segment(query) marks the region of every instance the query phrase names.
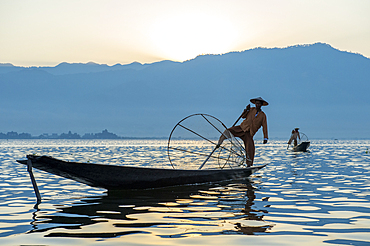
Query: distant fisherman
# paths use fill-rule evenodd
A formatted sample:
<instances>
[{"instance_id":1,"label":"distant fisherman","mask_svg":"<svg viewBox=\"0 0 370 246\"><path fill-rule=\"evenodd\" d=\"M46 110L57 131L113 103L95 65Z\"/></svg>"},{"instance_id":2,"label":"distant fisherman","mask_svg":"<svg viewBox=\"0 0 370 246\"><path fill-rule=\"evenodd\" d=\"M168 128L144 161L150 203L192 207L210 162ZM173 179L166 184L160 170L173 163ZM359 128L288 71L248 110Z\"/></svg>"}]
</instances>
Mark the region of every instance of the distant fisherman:
<instances>
[{"instance_id":1,"label":"distant fisherman","mask_svg":"<svg viewBox=\"0 0 370 246\"><path fill-rule=\"evenodd\" d=\"M291 136L288 142L288 146L287 149L292 142L293 140L294 146L297 146L298 140L297 142L297 138L300 139L299 128L294 128L296 129L292 130Z\"/></svg>"},{"instance_id":2,"label":"distant fisherman","mask_svg":"<svg viewBox=\"0 0 370 246\"><path fill-rule=\"evenodd\" d=\"M217 147L219 147L225 139L231 137L229 133L232 133L233 136L241 138L243 140L246 152L249 157L250 161L248 159L246 165L252 167L255 153L255 147L253 137L260 128L263 127L263 131L264 139L263 143L266 144L268 140L267 118L265 114L261 109L261 106L267 106L269 103L260 97L251 99L250 100L251 103L255 104L255 107L250 108L250 105L247 106L242 115L243 121L240 125L234 126L229 128L223 133L218 142Z\"/></svg>"}]
</instances>

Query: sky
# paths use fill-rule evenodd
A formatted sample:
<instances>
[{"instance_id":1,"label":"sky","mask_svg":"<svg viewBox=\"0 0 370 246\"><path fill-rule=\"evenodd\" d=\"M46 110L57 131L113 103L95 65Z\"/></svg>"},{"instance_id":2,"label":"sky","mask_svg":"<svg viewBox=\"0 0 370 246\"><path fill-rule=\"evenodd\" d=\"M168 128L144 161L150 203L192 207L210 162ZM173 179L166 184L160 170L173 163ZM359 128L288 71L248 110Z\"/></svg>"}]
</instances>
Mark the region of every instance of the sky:
<instances>
[{"instance_id":1,"label":"sky","mask_svg":"<svg viewBox=\"0 0 370 246\"><path fill-rule=\"evenodd\" d=\"M150 63L163 60L182 61L190 59L202 54L221 54L233 51L241 51L259 47L284 47L301 44L310 44L318 42L327 43L340 50L358 53L370 58L370 0L364 0L193 0L62 0L0 0L0 63L9 63L19 66L55 66L61 62L76 63L92 62L111 65L118 64L128 64L133 62Z\"/></svg>"}]
</instances>

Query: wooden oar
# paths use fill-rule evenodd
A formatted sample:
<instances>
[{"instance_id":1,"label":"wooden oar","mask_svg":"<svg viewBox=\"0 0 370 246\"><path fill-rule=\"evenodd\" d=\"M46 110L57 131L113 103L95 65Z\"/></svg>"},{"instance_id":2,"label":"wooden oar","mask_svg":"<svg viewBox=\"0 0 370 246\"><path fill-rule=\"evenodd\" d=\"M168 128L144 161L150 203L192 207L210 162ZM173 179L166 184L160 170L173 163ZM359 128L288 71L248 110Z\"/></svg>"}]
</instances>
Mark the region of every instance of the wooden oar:
<instances>
[{"instance_id":1,"label":"wooden oar","mask_svg":"<svg viewBox=\"0 0 370 246\"><path fill-rule=\"evenodd\" d=\"M232 126L232 127L236 125L239 120L241 119L244 113L244 110L243 112L235 122ZM250 110L248 108L248 104L246 107L246 110Z\"/></svg>"},{"instance_id":2,"label":"wooden oar","mask_svg":"<svg viewBox=\"0 0 370 246\"><path fill-rule=\"evenodd\" d=\"M209 159L219 146L217 144L216 146L208 156L199 168L200 169L202 168ZM235 126L242 117L244 113L244 110L243 112L238 118L232 126L232 127ZM246 106L247 111L248 110L248 106Z\"/></svg>"}]
</instances>

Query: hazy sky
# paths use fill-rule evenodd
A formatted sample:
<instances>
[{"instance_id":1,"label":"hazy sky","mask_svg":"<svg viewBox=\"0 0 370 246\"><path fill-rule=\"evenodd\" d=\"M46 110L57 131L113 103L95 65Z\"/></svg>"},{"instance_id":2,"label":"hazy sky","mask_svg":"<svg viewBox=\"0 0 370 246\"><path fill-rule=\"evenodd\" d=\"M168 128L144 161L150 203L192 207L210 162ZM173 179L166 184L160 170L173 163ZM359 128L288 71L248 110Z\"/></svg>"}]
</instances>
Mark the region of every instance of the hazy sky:
<instances>
[{"instance_id":1,"label":"hazy sky","mask_svg":"<svg viewBox=\"0 0 370 246\"><path fill-rule=\"evenodd\" d=\"M63 62L93 62L112 65L118 63L125 64L133 62L149 63L165 59L179 61L190 59L200 54L216 54L249 49L257 47L284 47L299 44L311 44L317 42L327 43L337 49L359 53L370 58L370 0L364 0L193 0L62 0L0 0L0 63L10 63L23 66L53 66Z\"/></svg>"}]
</instances>

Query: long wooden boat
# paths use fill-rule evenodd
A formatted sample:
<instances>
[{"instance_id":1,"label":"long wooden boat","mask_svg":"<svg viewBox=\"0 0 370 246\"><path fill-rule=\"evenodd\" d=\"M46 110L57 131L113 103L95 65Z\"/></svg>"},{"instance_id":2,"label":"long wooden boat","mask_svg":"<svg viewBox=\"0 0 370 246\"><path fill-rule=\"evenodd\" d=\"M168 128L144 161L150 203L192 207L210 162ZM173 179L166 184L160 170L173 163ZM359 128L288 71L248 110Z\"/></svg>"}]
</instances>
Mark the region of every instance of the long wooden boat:
<instances>
[{"instance_id":1,"label":"long wooden boat","mask_svg":"<svg viewBox=\"0 0 370 246\"><path fill-rule=\"evenodd\" d=\"M42 156L28 155L26 160L17 160L17 162L27 165L31 161L32 167L50 173L80 182L90 186L104 188L108 190L137 189L155 188L180 185L202 183L213 182L232 179L239 179L247 177L267 165L251 167L228 169L214 169L194 170L172 169L148 168L108 165L87 163L73 162L68 162L47 156Z\"/></svg>"},{"instance_id":2,"label":"long wooden boat","mask_svg":"<svg viewBox=\"0 0 370 246\"><path fill-rule=\"evenodd\" d=\"M294 146L292 150L295 152L306 152L308 147L310 146L310 142L309 141L306 141L302 142L296 146L295 147Z\"/></svg>"}]
</instances>

